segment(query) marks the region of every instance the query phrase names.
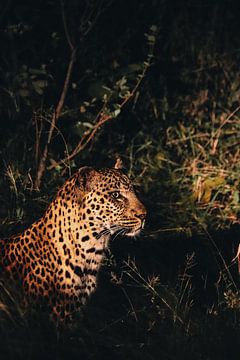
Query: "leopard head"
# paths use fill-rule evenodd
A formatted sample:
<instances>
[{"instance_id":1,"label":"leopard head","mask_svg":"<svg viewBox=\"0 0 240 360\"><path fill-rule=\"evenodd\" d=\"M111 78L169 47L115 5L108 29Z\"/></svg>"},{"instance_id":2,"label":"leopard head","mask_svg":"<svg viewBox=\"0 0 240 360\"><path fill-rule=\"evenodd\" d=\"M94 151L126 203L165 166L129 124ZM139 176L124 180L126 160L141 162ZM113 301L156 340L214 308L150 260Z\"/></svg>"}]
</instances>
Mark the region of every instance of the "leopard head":
<instances>
[{"instance_id":1,"label":"leopard head","mask_svg":"<svg viewBox=\"0 0 240 360\"><path fill-rule=\"evenodd\" d=\"M87 222L94 224L99 229L101 234L124 234L128 236L134 236L139 234L144 225L146 214L146 210L144 206L140 201L136 195L133 185L130 180L122 171L118 165L113 168L97 170L90 167L84 167L80 168L77 174L76 190L81 210L81 216Z\"/></svg>"}]
</instances>

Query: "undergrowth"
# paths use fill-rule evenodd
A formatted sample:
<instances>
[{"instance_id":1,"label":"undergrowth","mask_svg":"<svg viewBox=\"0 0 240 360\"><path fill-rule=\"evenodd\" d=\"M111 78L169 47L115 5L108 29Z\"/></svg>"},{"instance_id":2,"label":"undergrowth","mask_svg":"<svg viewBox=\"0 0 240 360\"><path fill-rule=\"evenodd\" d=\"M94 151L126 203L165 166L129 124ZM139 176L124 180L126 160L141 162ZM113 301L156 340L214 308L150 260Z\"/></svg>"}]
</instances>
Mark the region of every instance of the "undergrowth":
<instances>
[{"instance_id":1,"label":"undergrowth","mask_svg":"<svg viewBox=\"0 0 240 360\"><path fill-rule=\"evenodd\" d=\"M70 174L83 165L91 165L99 168L113 165L116 156L120 155L125 163L125 170L134 181L136 189L149 211L145 232L137 240L115 239L99 276L99 286L72 326L62 330L57 329L44 314L23 307L18 293L0 283L0 315L1 359L65 358L108 359L180 359L213 360L238 359L240 300L238 262L240 214L240 149L239 144L240 122L239 91L240 87L238 19L228 1L201 2L149 1L147 5L142 2L80 2L72 0L58 7L46 0L44 7L25 5L20 10L9 2L9 20L3 19L3 59L0 63L1 77L0 100L0 164L1 168L0 187L0 235L6 237L22 230L42 215L58 188ZM63 86L69 63L68 52L76 54L74 70L66 93ZM36 187L36 179L45 149L44 174ZM85 3L91 21L85 21L83 8ZM31 50L31 57L26 49L22 53L22 46L25 42ZM56 120L56 113L58 101L62 107ZM64 104L58 99L61 92L64 96ZM99 12L99 4L104 4L104 10ZM79 30L88 34L79 36Z\"/></svg>"},{"instance_id":2,"label":"undergrowth","mask_svg":"<svg viewBox=\"0 0 240 360\"><path fill-rule=\"evenodd\" d=\"M139 240L140 244L134 243L127 247L121 257L109 256L100 274L98 290L92 297L87 305L77 317L74 324L61 330L55 327L44 314L24 311L17 303L10 293L1 288L1 295L0 328L2 343L1 354L7 358L43 357L63 359L67 357L76 358L96 359L100 356L106 358L153 359L157 358L200 359L237 359L234 347L239 336L239 292L235 290L222 290L227 288L224 277L217 279L215 294L210 296L211 290L206 277L205 301L200 293L205 291L196 282L196 278L202 274L196 275L199 271L197 260L197 255L193 252L186 257L184 262L179 263L179 268L173 282L166 283L162 278L160 270L156 275L150 274L147 262L144 267L140 259L145 249L145 255L154 258L153 251L149 250L149 245L144 244L143 240ZM127 240L123 239L119 244L115 244L115 251ZM128 255L134 251L134 257ZM158 263L159 271L162 265ZM170 252L168 248L165 256ZM155 258L155 269L157 269Z\"/></svg>"}]
</instances>

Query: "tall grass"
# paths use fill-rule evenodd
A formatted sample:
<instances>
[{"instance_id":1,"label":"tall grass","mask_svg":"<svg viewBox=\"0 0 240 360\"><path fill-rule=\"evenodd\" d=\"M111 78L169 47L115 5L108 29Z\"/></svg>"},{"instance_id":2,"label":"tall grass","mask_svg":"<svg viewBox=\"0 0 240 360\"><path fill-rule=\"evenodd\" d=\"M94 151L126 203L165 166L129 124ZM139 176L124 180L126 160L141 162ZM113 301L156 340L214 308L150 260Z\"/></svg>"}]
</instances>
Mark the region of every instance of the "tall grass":
<instances>
[{"instance_id":1,"label":"tall grass","mask_svg":"<svg viewBox=\"0 0 240 360\"><path fill-rule=\"evenodd\" d=\"M239 22L228 9L224 13L224 2L203 3L184 2L184 6L174 2L152 2L152 19L158 20L160 32L156 35L157 45L152 59L153 65L128 107L120 115L118 107L111 108L122 93L115 85L121 85L123 93L135 81L142 64L136 63L138 56L131 53L132 37L137 30L127 26L116 51L110 45L111 59L106 63L106 52L109 29L96 54L91 52L92 46L86 42L86 60L80 63L86 74L81 80L74 82L63 116L49 150L49 166L39 191L34 190L34 178L36 174L36 158L41 157L40 140L46 138L53 108L39 96L33 111L32 96L15 98L23 112L28 109L14 124L18 124L13 135L10 126L1 140L0 217L2 238L17 232L41 216L58 187L76 167L87 164L99 167L111 165L116 154L121 155L126 165L126 170L135 183L148 210L147 228L139 240L115 239L99 276L98 289L69 328L59 330L47 318L45 314L24 307L19 296L8 284L0 282L0 357L8 359L56 358L117 359L169 359L222 360L239 358L238 344L240 336L240 299L237 249L239 245L240 183L240 152L239 142L240 124L239 91L240 87L239 64L239 37L235 27ZM96 103L107 101L110 108L118 113L118 121L113 121L102 127L89 148L68 163L53 167L56 162L73 151L84 132L94 128ZM29 63L25 70L19 67L16 79L24 72L25 76L32 76L32 69L39 76L46 76L53 93L57 90L50 82L51 75L45 68L40 71ZM114 89L113 98L98 98L88 93L93 84L100 84L101 91L108 85ZM11 119L17 116L12 110L9 98L4 97L6 111ZM17 81L16 92L27 85ZM59 50L59 39L55 37L52 44ZM37 119L31 119L30 111L36 115ZM137 51L141 52L141 47L137 45ZM99 31L97 38L104 35ZM124 81L129 77L129 85Z\"/></svg>"}]
</instances>

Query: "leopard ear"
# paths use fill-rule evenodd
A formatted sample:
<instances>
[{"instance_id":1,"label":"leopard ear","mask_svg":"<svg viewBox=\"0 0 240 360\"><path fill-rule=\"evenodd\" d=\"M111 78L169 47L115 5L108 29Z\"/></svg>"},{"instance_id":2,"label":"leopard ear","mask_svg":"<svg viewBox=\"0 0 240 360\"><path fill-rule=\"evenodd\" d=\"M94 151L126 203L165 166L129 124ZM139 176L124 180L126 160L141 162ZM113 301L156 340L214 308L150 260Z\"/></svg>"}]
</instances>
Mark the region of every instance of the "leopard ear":
<instances>
[{"instance_id":1,"label":"leopard ear","mask_svg":"<svg viewBox=\"0 0 240 360\"><path fill-rule=\"evenodd\" d=\"M80 168L77 173L77 180L76 184L78 188L79 191L83 192L87 192L92 190L94 185L97 181L98 173L96 170L91 167L86 166L81 168Z\"/></svg>"},{"instance_id":2,"label":"leopard ear","mask_svg":"<svg viewBox=\"0 0 240 360\"><path fill-rule=\"evenodd\" d=\"M119 157L117 157L114 167L114 169L122 169L123 167L123 163L121 158Z\"/></svg>"}]
</instances>

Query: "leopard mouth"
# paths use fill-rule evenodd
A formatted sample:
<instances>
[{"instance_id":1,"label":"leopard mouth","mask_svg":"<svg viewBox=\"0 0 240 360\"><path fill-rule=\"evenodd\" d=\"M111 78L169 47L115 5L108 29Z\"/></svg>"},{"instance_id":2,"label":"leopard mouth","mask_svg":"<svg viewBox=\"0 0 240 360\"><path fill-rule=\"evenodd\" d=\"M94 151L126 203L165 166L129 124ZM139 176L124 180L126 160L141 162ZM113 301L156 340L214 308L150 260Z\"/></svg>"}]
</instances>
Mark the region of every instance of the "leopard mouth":
<instances>
[{"instance_id":1,"label":"leopard mouth","mask_svg":"<svg viewBox=\"0 0 240 360\"><path fill-rule=\"evenodd\" d=\"M131 224L128 223L128 226L126 226L127 224L125 226L126 231L125 234L126 236L131 237L137 236L142 232L140 231L144 228L145 220L142 220L139 224L139 221L136 225L135 220L133 225L133 223Z\"/></svg>"},{"instance_id":2,"label":"leopard mouth","mask_svg":"<svg viewBox=\"0 0 240 360\"><path fill-rule=\"evenodd\" d=\"M140 231L144 228L145 220L140 221L142 222L137 221L137 223L134 218L134 221L129 221L125 222L125 221L121 223L123 229L125 229L124 231L124 235L129 237L133 237L137 236L142 232Z\"/></svg>"},{"instance_id":3,"label":"leopard mouth","mask_svg":"<svg viewBox=\"0 0 240 360\"><path fill-rule=\"evenodd\" d=\"M137 236L141 233L142 227L139 227L141 228L130 230L130 231L125 233L125 235L129 237L133 237Z\"/></svg>"},{"instance_id":4,"label":"leopard mouth","mask_svg":"<svg viewBox=\"0 0 240 360\"><path fill-rule=\"evenodd\" d=\"M139 221L136 223L135 219L134 221L124 221L119 224L115 224L104 226L103 230L101 230L97 236L98 239L103 236L110 235L114 236L114 238L119 235L130 237L134 237L139 235L144 226L145 221L144 220L139 223Z\"/></svg>"},{"instance_id":5,"label":"leopard mouth","mask_svg":"<svg viewBox=\"0 0 240 360\"><path fill-rule=\"evenodd\" d=\"M141 232L143 228L144 225L143 221L140 225L138 224L139 225L125 227L125 235L129 237L131 237L138 236Z\"/></svg>"}]
</instances>

